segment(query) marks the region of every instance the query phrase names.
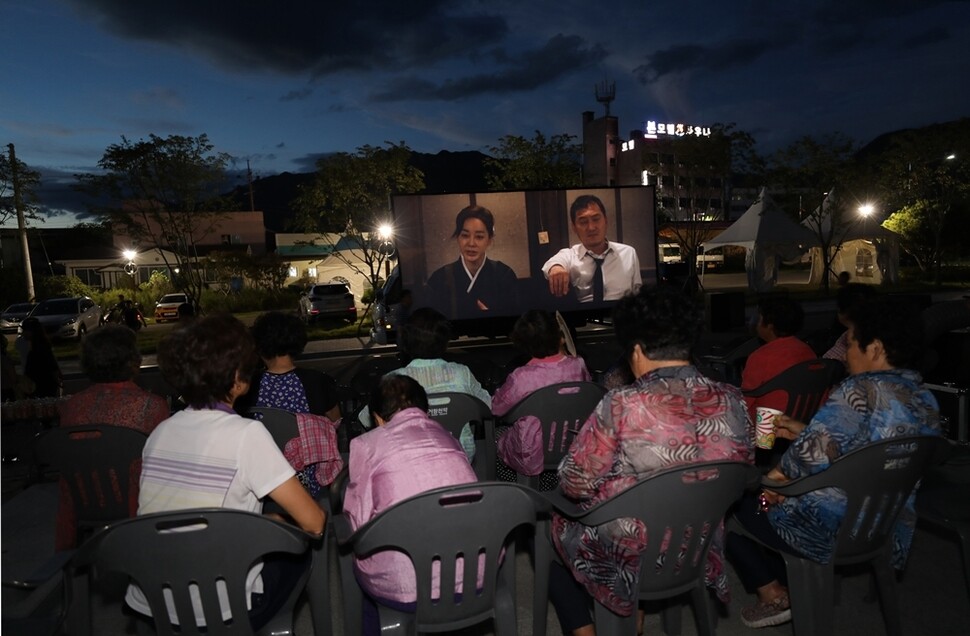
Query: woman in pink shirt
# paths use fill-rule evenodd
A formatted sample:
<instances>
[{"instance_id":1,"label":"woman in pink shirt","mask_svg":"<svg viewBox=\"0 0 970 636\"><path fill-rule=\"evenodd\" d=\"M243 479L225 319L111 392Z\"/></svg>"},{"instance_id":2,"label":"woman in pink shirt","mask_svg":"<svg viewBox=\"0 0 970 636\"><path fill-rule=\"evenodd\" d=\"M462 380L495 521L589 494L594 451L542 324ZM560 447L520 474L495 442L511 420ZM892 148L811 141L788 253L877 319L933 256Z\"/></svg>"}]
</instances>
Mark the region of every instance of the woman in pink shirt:
<instances>
[{"instance_id":1,"label":"woman in pink shirt","mask_svg":"<svg viewBox=\"0 0 970 636\"><path fill-rule=\"evenodd\" d=\"M394 504L426 491L441 487L476 482L476 476L459 442L445 429L427 415L428 402L426 393L419 383L408 376L389 374L375 387L368 405L376 425L371 431L352 440L350 445L349 480L344 500L344 513L349 517L353 528L358 528ZM414 570L407 555L391 550L385 550L355 561L355 575L365 594L364 634L378 634L379 628L376 606L371 600L402 611L414 611L417 596Z\"/></svg>"}]
</instances>

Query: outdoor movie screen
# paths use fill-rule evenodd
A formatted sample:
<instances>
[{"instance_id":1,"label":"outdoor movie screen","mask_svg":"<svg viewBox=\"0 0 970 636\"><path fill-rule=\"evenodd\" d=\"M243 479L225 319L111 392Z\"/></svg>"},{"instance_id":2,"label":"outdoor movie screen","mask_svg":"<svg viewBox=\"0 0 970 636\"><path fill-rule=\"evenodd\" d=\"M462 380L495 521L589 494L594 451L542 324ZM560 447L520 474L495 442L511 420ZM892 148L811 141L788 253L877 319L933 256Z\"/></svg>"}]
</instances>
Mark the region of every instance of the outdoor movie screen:
<instances>
[{"instance_id":1,"label":"outdoor movie screen","mask_svg":"<svg viewBox=\"0 0 970 636\"><path fill-rule=\"evenodd\" d=\"M402 288L412 291L414 307L432 306L452 320L515 317L532 308L574 312L603 313L628 291L657 282L655 195L653 186L618 187L453 194L404 195L393 197L394 231Z\"/></svg>"}]
</instances>

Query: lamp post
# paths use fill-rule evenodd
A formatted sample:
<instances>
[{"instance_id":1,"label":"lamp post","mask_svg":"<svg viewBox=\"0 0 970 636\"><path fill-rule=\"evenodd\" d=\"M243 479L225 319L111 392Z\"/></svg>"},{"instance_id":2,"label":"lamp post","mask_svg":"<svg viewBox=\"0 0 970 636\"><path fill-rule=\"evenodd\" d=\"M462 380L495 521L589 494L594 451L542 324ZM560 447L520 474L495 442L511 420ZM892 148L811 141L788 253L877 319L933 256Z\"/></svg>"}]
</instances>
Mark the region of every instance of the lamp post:
<instances>
[{"instance_id":1,"label":"lamp post","mask_svg":"<svg viewBox=\"0 0 970 636\"><path fill-rule=\"evenodd\" d=\"M137 270L136 265L135 267L134 259L137 254L136 252L130 249L123 250L123 255L127 262L124 269L127 275L134 277Z\"/></svg>"}]
</instances>

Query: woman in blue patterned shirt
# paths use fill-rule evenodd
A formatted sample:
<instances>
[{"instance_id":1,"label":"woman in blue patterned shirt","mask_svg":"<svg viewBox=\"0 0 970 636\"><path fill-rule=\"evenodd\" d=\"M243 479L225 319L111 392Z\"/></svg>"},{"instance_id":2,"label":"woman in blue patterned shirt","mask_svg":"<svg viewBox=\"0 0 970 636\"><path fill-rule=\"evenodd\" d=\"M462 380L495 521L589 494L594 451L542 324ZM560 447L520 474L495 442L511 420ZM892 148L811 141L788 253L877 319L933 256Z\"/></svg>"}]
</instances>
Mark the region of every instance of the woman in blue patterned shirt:
<instances>
[{"instance_id":1,"label":"woman in blue patterned shirt","mask_svg":"<svg viewBox=\"0 0 970 636\"><path fill-rule=\"evenodd\" d=\"M851 376L835 389L808 425L783 416L778 421L776 435L793 441L781 461L767 476L781 482L825 471L837 457L873 442L897 436L940 435L938 404L916 370L922 358L922 327L917 309L886 298L871 300L855 308L850 315L846 362ZM750 533L773 548L825 563L830 560L845 509L845 497L835 489L824 489L788 499L770 491L764 493L767 514L758 514L762 504L754 495L744 498L735 516ZM791 617L787 587L783 586L784 565L780 555L762 549L754 540L731 532L728 537L727 554L747 590L757 592L758 603L741 611L742 622L749 627L763 627L787 622ZM893 535L893 565L903 568L915 527L914 493L900 514Z\"/></svg>"}]
</instances>

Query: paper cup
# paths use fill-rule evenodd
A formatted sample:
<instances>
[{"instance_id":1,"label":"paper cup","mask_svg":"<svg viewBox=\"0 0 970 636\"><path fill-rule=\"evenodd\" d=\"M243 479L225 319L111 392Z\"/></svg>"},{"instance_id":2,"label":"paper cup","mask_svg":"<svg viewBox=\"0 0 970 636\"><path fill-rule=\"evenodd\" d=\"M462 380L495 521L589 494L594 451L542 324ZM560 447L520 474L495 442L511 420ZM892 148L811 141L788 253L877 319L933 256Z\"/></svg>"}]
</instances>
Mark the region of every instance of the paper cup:
<instances>
[{"instance_id":1,"label":"paper cup","mask_svg":"<svg viewBox=\"0 0 970 636\"><path fill-rule=\"evenodd\" d=\"M779 410L767 407L756 407L756 438L755 443L757 448L768 449L773 448L775 440L775 425L774 421L776 417L784 413Z\"/></svg>"}]
</instances>

